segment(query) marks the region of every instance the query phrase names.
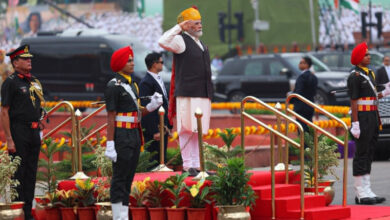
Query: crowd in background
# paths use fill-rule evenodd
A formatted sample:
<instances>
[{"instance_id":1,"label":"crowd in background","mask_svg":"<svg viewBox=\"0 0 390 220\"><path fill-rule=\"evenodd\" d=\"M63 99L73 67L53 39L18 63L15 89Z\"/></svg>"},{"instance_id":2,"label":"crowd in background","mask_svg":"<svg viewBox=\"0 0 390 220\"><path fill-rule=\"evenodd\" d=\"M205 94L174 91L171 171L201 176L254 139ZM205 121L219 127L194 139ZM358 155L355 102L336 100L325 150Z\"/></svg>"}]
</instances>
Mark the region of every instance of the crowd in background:
<instances>
[{"instance_id":1,"label":"crowd in background","mask_svg":"<svg viewBox=\"0 0 390 220\"><path fill-rule=\"evenodd\" d=\"M341 8L339 10L335 10L332 8L321 7L320 12L319 23L319 43L323 45L340 44L356 44L355 39L353 35L354 32L361 32L361 15L352 10ZM377 20L375 16L375 12L382 12L382 32L390 32L390 11L374 5L372 8L372 22L377 24ZM372 31L373 40L377 42L377 29L374 27ZM361 9L362 12L367 12L368 8L366 7ZM367 23L369 19L367 16Z\"/></svg>"},{"instance_id":2,"label":"crowd in background","mask_svg":"<svg viewBox=\"0 0 390 220\"><path fill-rule=\"evenodd\" d=\"M138 16L138 14L120 11L116 12L94 13L85 14L82 18L84 21L93 27L111 33L119 33L125 35L134 36L142 40L142 42L150 51L161 51L162 49L158 46L157 41L162 34L162 16L160 15L150 16L142 18ZM23 37L32 36L36 36L36 33L32 32L32 28L25 28L32 26L32 24L35 20L34 16L30 15L26 24L16 25L10 26L5 28L2 38L0 40L0 48L7 51L17 47ZM69 29L83 29L88 28L83 24L78 22L71 18L65 18L67 19L61 18L52 19L39 25L38 31L61 31ZM39 22L41 22L41 18L38 18ZM34 21L28 22L33 19Z\"/></svg>"},{"instance_id":3,"label":"crowd in background","mask_svg":"<svg viewBox=\"0 0 390 220\"><path fill-rule=\"evenodd\" d=\"M339 10L333 10L321 7L319 21L319 44L318 48L312 48L308 46L299 45L299 49L296 41L291 44L286 42L287 49L282 46L278 50L274 45L273 47L260 44L258 48L254 49L255 53L285 52L297 52L309 50L317 50L337 48L346 49L350 45L355 45L355 39L352 33L361 31L361 23L360 14L353 11L342 8ZM110 11L108 12L89 12L80 17L86 23L95 28L111 33L118 33L130 36L134 36L141 40L145 47L152 51L161 51L162 49L156 42L163 32L162 27L163 17L159 15L150 16L141 18L137 13L130 13L122 11ZM62 16L43 21L39 12L32 12L25 21L19 24L16 20L10 23L0 23L0 28L4 29L4 33L0 33L0 48L5 51L9 51L18 46L22 38L36 36L38 31L61 31L71 29L86 29L86 25L78 22L72 18ZM373 5L372 11L373 15L377 12L383 12L383 28L382 32L390 32L390 11ZM221 64L218 58L214 63L215 69L221 69ZM377 30L373 27L373 36L376 36ZM377 22L375 16L372 16L372 22ZM367 11L367 8L362 8L362 11ZM7 56L5 62L9 62Z\"/></svg>"}]
</instances>

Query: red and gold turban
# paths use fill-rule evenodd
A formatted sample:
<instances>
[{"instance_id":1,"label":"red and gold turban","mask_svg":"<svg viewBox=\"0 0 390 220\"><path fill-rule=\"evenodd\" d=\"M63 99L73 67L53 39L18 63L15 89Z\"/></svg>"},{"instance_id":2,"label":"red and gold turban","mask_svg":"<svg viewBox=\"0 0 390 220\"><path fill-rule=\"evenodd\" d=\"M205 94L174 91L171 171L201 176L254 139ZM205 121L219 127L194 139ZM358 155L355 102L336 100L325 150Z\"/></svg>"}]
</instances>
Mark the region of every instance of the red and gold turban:
<instances>
[{"instance_id":1,"label":"red and gold turban","mask_svg":"<svg viewBox=\"0 0 390 220\"><path fill-rule=\"evenodd\" d=\"M178 24L184 21L189 20L201 20L201 16L196 6L194 6L187 9L186 9L179 14L177 18L177 22Z\"/></svg>"},{"instance_id":2,"label":"red and gold turban","mask_svg":"<svg viewBox=\"0 0 390 220\"><path fill-rule=\"evenodd\" d=\"M115 72L117 72L123 69L128 61L130 54L133 58L134 57L132 48L130 46L126 46L115 51L112 55L110 65L111 69Z\"/></svg>"},{"instance_id":3,"label":"red and gold turban","mask_svg":"<svg viewBox=\"0 0 390 220\"><path fill-rule=\"evenodd\" d=\"M368 50L367 44L364 42L362 43L361 43L354 48L351 54L351 64L356 65L357 65L362 62L362 61L366 54Z\"/></svg>"}]
</instances>

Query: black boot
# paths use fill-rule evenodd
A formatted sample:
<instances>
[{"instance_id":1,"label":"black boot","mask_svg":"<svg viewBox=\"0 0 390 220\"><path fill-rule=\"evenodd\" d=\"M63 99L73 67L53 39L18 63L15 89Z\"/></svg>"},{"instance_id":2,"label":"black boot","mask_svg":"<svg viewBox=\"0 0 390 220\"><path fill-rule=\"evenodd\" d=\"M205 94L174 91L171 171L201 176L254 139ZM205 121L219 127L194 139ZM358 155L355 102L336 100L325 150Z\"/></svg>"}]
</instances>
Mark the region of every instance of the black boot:
<instances>
[{"instance_id":1,"label":"black boot","mask_svg":"<svg viewBox=\"0 0 390 220\"><path fill-rule=\"evenodd\" d=\"M371 205L376 204L376 200L377 199L368 197L360 198L360 199L357 197L355 197L355 202L356 204L360 204Z\"/></svg>"},{"instance_id":2,"label":"black boot","mask_svg":"<svg viewBox=\"0 0 390 220\"><path fill-rule=\"evenodd\" d=\"M195 169L197 168L188 168L190 169L186 170L183 169L182 173L187 172L188 172L189 175L187 176L194 177L196 176L200 173Z\"/></svg>"},{"instance_id":3,"label":"black boot","mask_svg":"<svg viewBox=\"0 0 390 220\"><path fill-rule=\"evenodd\" d=\"M374 198L377 204L381 203L387 200L385 199L387 198L377 196L375 197Z\"/></svg>"}]
</instances>

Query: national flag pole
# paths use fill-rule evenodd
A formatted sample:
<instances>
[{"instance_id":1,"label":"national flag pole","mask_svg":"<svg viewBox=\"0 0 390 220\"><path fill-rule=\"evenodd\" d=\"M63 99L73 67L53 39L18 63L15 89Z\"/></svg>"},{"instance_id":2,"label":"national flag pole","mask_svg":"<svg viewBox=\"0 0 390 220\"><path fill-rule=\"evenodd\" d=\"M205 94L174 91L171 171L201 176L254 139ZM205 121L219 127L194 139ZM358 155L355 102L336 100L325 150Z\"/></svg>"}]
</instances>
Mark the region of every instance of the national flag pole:
<instances>
[{"instance_id":1,"label":"national flag pole","mask_svg":"<svg viewBox=\"0 0 390 220\"><path fill-rule=\"evenodd\" d=\"M317 47L316 46L316 40L315 25L313 5L313 0L309 0L310 14L311 26L312 38L313 48Z\"/></svg>"}]
</instances>

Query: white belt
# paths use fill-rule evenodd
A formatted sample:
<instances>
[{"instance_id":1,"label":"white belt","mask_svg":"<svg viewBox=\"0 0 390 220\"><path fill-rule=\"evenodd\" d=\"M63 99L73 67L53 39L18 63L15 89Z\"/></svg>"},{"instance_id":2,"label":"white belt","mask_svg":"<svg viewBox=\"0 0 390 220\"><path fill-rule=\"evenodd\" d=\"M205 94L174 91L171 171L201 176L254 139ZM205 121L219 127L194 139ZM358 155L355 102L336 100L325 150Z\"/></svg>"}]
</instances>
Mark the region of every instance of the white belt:
<instances>
[{"instance_id":1,"label":"white belt","mask_svg":"<svg viewBox=\"0 0 390 220\"><path fill-rule=\"evenodd\" d=\"M359 105L377 105L378 103L378 101L376 100L358 100L357 103Z\"/></svg>"},{"instance_id":2,"label":"white belt","mask_svg":"<svg viewBox=\"0 0 390 220\"><path fill-rule=\"evenodd\" d=\"M115 120L118 121L123 122L138 123L138 117L132 116L116 116Z\"/></svg>"}]
</instances>

